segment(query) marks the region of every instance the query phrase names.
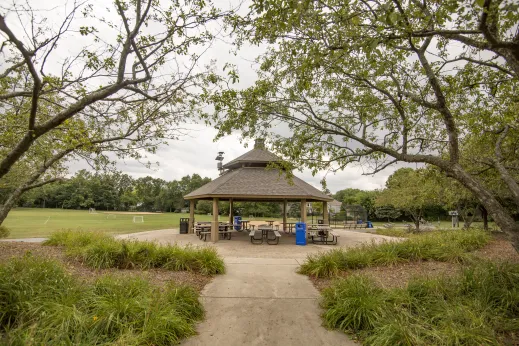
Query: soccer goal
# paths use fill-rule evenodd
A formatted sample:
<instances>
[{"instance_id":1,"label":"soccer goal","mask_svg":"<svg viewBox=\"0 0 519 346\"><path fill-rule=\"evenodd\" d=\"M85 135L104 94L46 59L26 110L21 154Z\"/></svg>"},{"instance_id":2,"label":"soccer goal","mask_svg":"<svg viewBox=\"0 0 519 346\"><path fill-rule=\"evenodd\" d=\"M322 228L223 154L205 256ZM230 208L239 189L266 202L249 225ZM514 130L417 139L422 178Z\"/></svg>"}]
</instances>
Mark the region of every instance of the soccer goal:
<instances>
[{"instance_id":1,"label":"soccer goal","mask_svg":"<svg viewBox=\"0 0 519 346\"><path fill-rule=\"evenodd\" d=\"M116 215L114 214L109 214L105 217L108 219L116 219Z\"/></svg>"},{"instance_id":2,"label":"soccer goal","mask_svg":"<svg viewBox=\"0 0 519 346\"><path fill-rule=\"evenodd\" d=\"M96 214L96 209L94 208L89 208L89 214Z\"/></svg>"},{"instance_id":3,"label":"soccer goal","mask_svg":"<svg viewBox=\"0 0 519 346\"><path fill-rule=\"evenodd\" d=\"M144 223L144 217L142 216L133 216L133 223Z\"/></svg>"}]
</instances>

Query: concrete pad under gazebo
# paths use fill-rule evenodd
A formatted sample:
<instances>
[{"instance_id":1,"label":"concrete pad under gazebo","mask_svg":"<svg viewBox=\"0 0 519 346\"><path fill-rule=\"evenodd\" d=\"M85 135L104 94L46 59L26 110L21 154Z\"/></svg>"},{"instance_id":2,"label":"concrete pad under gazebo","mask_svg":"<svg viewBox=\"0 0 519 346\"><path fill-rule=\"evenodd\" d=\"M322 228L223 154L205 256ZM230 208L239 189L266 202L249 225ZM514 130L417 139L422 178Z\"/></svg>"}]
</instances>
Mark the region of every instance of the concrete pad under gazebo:
<instances>
[{"instance_id":1,"label":"concrete pad under gazebo","mask_svg":"<svg viewBox=\"0 0 519 346\"><path fill-rule=\"evenodd\" d=\"M291 183L284 177L285 173L276 168L266 168L270 163L281 162L281 158L265 149L263 140L256 140L254 148L241 156L223 165L223 171L219 177L196 190L183 197L190 202L189 232L193 234L195 204L197 200L213 200L213 205L211 235L211 241L218 242L218 217L219 213L218 202L222 200L230 201L229 220L233 224L233 202L242 201L267 202L283 202L283 230L287 228L287 202L301 202L301 222L307 222L307 202L323 202L323 210L327 210L327 203L333 201L332 198L294 175ZM329 224L328 213L324 212L324 223Z\"/></svg>"}]
</instances>

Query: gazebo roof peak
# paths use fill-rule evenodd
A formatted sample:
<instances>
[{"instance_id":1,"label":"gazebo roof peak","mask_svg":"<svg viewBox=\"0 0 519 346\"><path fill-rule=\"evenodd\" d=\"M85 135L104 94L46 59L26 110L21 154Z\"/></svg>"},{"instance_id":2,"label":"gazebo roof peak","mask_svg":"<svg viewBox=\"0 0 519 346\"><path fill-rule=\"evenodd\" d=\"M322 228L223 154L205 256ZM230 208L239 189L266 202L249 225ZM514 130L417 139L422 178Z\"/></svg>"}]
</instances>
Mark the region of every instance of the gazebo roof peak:
<instances>
[{"instance_id":1,"label":"gazebo roof peak","mask_svg":"<svg viewBox=\"0 0 519 346\"><path fill-rule=\"evenodd\" d=\"M278 162L283 160L276 155L272 153L265 148L264 140L260 139L256 139L253 149L238 157L223 165L223 169L234 169L242 167L265 167L271 162Z\"/></svg>"}]
</instances>

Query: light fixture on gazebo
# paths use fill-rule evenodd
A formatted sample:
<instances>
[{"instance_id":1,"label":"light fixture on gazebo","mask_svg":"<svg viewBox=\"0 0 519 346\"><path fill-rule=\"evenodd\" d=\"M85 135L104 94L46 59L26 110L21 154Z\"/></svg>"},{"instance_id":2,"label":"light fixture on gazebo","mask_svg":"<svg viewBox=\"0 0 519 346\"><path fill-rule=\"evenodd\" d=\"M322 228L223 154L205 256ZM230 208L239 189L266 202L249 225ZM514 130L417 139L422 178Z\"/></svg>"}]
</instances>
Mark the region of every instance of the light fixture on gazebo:
<instances>
[{"instance_id":1,"label":"light fixture on gazebo","mask_svg":"<svg viewBox=\"0 0 519 346\"><path fill-rule=\"evenodd\" d=\"M221 175L223 171L223 164L222 162L224 158L223 156L224 152L218 152L218 156L214 159L218 161L217 166L217 167L220 172Z\"/></svg>"}]
</instances>

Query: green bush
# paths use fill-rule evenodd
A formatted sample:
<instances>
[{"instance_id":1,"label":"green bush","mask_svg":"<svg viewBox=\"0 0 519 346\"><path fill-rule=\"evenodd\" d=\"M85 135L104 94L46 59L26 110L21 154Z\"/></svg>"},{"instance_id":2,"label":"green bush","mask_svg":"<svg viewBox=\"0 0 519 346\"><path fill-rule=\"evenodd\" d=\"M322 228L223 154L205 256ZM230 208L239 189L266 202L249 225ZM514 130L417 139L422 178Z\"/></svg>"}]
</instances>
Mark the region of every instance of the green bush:
<instances>
[{"instance_id":1,"label":"green bush","mask_svg":"<svg viewBox=\"0 0 519 346\"><path fill-rule=\"evenodd\" d=\"M214 248L203 247L199 248L190 246L182 247L175 245L169 245L159 246L153 242L118 240L101 232L76 231L66 230L54 232L44 245L65 246L67 255L80 261L93 268L118 268L122 269L137 268L143 269L156 268L163 268L176 271L191 271L198 272L204 275L212 275L224 273L225 269L223 260L218 254Z\"/></svg>"},{"instance_id":2,"label":"green bush","mask_svg":"<svg viewBox=\"0 0 519 346\"><path fill-rule=\"evenodd\" d=\"M15 259L0 267L0 343L5 344L75 344L166 345L176 344L182 339L195 333L194 324L203 317L204 312L196 291L189 287L171 284L164 289L160 289L139 278L117 279L110 277L102 277L92 284L80 283L67 274L60 265L52 261L36 258L27 257L20 259Z\"/></svg>"},{"instance_id":3,"label":"green bush","mask_svg":"<svg viewBox=\"0 0 519 346\"><path fill-rule=\"evenodd\" d=\"M325 311L323 315L324 323L328 327L356 334L368 345L490 345L505 344L504 340L518 330L519 302L519 264L496 264L481 261L470 263L459 277L411 280L405 289L384 289L377 287L373 281L361 276L353 276L335 281L332 285L323 291L321 305ZM510 344L519 341L515 339L507 339Z\"/></svg>"},{"instance_id":4,"label":"green bush","mask_svg":"<svg viewBox=\"0 0 519 346\"><path fill-rule=\"evenodd\" d=\"M2 225L0 225L0 238L7 238L9 235L10 234L10 230L6 227Z\"/></svg>"},{"instance_id":5,"label":"green bush","mask_svg":"<svg viewBox=\"0 0 519 346\"><path fill-rule=\"evenodd\" d=\"M381 317L383 310L384 302L381 289L377 288L369 279L359 276L352 276L345 280L340 280L330 287L324 290L322 294L323 298L321 306L325 309L324 317L325 325L332 328L337 328L346 331L351 331L370 330Z\"/></svg>"},{"instance_id":6,"label":"green bush","mask_svg":"<svg viewBox=\"0 0 519 346\"><path fill-rule=\"evenodd\" d=\"M467 252L473 251L484 246L490 239L489 233L481 230L465 230L461 231L439 231L410 237L402 241L391 241L378 244L373 243L346 250L340 249L308 256L307 260L301 267L300 272L304 274L319 277L332 277L337 275L341 270L356 269L372 266L388 266L407 261L430 260L457 262L466 262L469 258Z\"/></svg>"}]
</instances>

